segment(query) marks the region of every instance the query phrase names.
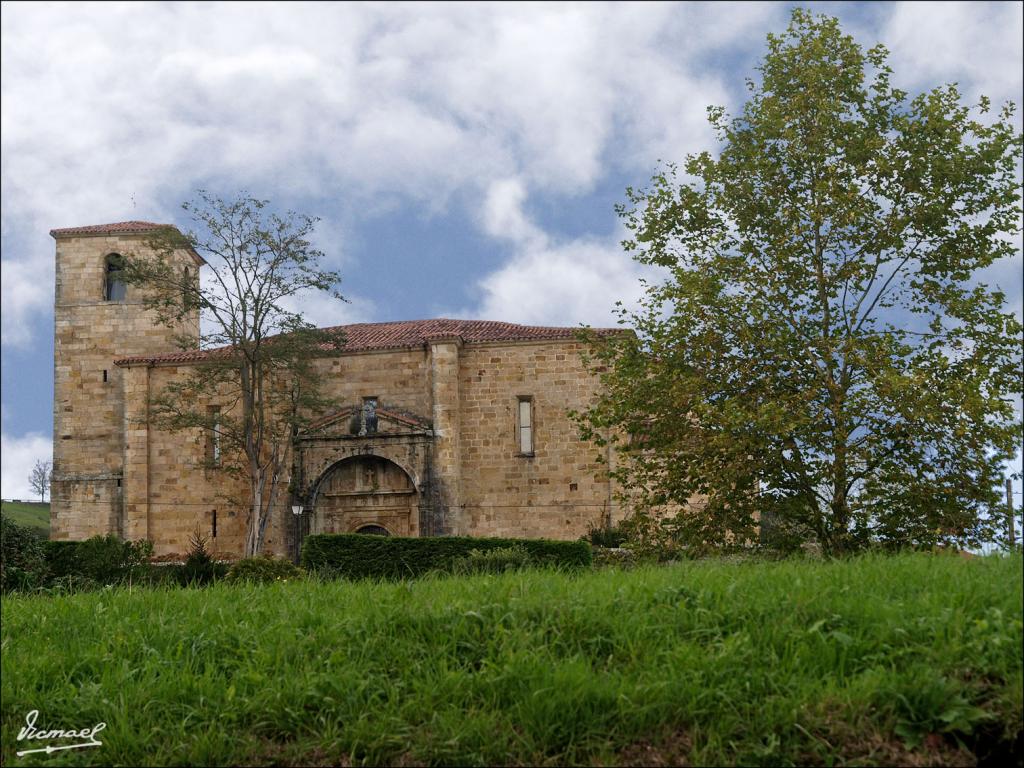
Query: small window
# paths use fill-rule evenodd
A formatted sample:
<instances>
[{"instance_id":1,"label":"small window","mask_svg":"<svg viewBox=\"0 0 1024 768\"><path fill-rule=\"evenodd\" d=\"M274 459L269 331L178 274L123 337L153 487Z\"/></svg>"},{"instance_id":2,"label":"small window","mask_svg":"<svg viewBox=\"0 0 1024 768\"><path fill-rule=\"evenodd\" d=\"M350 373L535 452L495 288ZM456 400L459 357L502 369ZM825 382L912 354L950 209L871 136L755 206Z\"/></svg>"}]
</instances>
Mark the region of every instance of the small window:
<instances>
[{"instance_id":1,"label":"small window","mask_svg":"<svg viewBox=\"0 0 1024 768\"><path fill-rule=\"evenodd\" d=\"M126 284L123 279L124 273L124 258L118 254L111 254L106 257L105 274L105 300L115 302L120 302L125 300L126 296Z\"/></svg>"},{"instance_id":2,"label":"small window","mask_svg":"<svg viewBox=\"0 0 1024 768\"><path fill-rule=\"evenodd\" d=\"M213 406L208 409L209 423L207 438L206 452L208 464L219 465L221 457L221 434L220 407Z\"/></svg>"},{"instance_id":3,"label":"small window","mask_svg":"<svg viewBox=\"0 0 1024 768\"><path fill-rule=\"evenodd\" d=\"M523 455L533 455L534 449L532 415L532 398L528 397L520 397L518 401L518 429L519 453Z\"/></svg>"},{"instance_id":4,"label":"small window","mask_svg":"<svg viewBox=\"0 0 1024 768\"><path fill-rule=\"evenodd\" d=\"M104 383L108 383L108 371L107 369L103 369L102 375L102 379Z\"/></svg>"},{"instance_id":5,"label":"small window","mask_svg":"<svg viewBox=\"0 0 1024 768\"><path fill-rule=\"evenodd\" d=\"M211 518L212 516L212 538L217 538L217 510L213 508Z\"/></svg>"},{"instance_id":6,"label":"small window","mask_svg":"<svg viewBox=\"0 0 1024 768\"><path fill-rule=\"evenodd\" d=\"M356 533L360 534L371 535L388 536L390 535L387 529L378 525L364 525L357 529Z\"/></svg>"}]
</instances>

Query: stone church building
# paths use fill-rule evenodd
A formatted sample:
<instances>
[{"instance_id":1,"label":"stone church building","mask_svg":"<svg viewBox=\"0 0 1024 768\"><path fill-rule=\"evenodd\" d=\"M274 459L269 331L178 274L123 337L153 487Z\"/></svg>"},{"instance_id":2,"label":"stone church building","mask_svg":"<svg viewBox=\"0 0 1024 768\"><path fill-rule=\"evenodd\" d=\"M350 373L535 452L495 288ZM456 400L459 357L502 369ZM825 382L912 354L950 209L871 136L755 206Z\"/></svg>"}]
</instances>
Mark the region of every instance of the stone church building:
<instances>
[{"instance_id":1,"label":"stone church building","mask_svg":"<svg viewBox=\"0 0 1024 768\"><path fill-rule=\"evenodd\" d=\"M435 319L346 325L347 346L342 354L322 360L326 394L339 405L295 439L292 471L267 530L265 550L293 557L306 534L318 532L359 532L406 536L448 535L577 538L591 527L619 520L612 486L597 460L594 445L582 442L566 412L588 406L600 382L584 368L573 328L536 327L489 321ZM122 255L143 253L144 238L159 226L145 221L51 230L56 242L54 429L51 536L58 539L81 539L111 532L129 539L151 539L157 554L183 553L197 530L218 553L239 555L243 549L246 516L244 487L232 495L224 474L214 468L220 448L216 437L198 430L171 433L152 428L147 420L148 398L207 353L198 350L198 315L176 330L159 325L119 276ZM182 270L200 270L204 262L192 251L179 251L173 257ZM178 332L196 337L196 350L183 352L173 339Z\"/></svg>"}]
</instances>

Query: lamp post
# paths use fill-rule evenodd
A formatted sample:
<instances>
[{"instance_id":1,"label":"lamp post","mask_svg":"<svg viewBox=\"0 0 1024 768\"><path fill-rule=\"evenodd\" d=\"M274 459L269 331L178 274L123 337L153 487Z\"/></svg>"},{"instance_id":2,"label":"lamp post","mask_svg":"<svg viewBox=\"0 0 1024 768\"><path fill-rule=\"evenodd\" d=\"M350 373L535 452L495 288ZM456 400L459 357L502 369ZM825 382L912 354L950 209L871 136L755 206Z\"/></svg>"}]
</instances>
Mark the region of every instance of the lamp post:
<instances>
[{"instance_id":1,"label":"lamp post","mask_svg":"<svg viewBox=\"0 0 1024 768\"><path fill-rule=\"evenodd\" d=\"M295 543L294 562L298 563L300 558L302 539L302 514L304 510L304 506L299 500L291 505L291 510L293 515L294 525L294 539Z\"/></svg>"}]
</instances>

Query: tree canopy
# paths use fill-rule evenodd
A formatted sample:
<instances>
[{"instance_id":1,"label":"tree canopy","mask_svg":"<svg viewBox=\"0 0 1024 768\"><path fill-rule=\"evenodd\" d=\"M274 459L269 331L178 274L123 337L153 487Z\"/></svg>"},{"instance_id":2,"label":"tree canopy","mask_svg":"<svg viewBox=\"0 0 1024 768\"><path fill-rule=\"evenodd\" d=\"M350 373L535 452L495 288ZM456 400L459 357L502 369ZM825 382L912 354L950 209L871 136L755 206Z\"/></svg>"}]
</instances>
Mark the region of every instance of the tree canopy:
<instances>
[{"instance_id":1,"label":"tree canopy","mask_svg":"<svg viewBox=\"0 0 1024 768\"><path fill-rule=\"evenodd\" d=\"M240 505L248 508L244 554L251 555L262 550L267 526L284 490L281 485L291 461L293 438L305 423L332 405L322 393L316 359L333 353L345 344L341 331L317 328L303 317L298 304L311 291L322 291L343 301L336 288L341 276L320 266L325 255L310 242L317 218L294 213L282 215L269 211L268 202L245 195L227 201L200 191L197 201L183 205L196 227L185 234L169 226L148 239L146 253L132 255L124 268L127 282L141 286L145 304L170 328L188 327L199 314L201 347L220 351L190 365L152 397L148 419L156 427L173 431L198 429L211 436L212 449L206 457L207 468L244 479L249 495ZM173 254L190 249L205 259L205 277L177 267ZM195 349L195 332L181 335L181 348Z\"/></svg>"},{"instance_id":2,"label":"tree canopy","mask_svg":"<svg viewBox=\"0 0 1024 768\"><path fill-rule=\"evenodd\" d=\"M629 189L619 212L631 235L624 245L638 262L658 268L665 279L648 283L640 309L618 313L637 335L594 343L591 360L606 385L603 396L580 420L583 433L600 444L615 441L620 459L611 471L621 484L623 497L641 517L667 505L681 509L663 527L682 541L716 543L751 539L760 519L778 536L817 541L829 552L845 552L878 540L897 545L924 545L942 541L971 544L994 539L1002 466L1020 447L1022 327L999 291L977 280L979 270L1019 251L1021 136L1012 125L1014 106L965 105L955 84L912 97L894 86L884 46L864 50L831 18L796 9L784 34L769 34L766 54L740 114L731 118L721 106L708 109L721 151L695 153L658 171L647 189Z\"/></svg>"}]
</instances>

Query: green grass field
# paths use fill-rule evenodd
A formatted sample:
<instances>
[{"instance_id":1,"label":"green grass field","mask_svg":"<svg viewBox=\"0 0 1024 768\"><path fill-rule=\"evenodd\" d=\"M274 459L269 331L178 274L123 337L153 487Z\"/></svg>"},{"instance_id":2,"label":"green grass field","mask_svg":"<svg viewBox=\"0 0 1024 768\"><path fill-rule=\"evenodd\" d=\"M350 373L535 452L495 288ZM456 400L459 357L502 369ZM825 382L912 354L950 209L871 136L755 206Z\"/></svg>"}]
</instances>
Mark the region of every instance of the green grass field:
<instances>
[{"instance_id":1,"label":"green grass field","mask_svg":"<svg viewBox=\"0 0 1024 768\"><path fill-rule=\"evenodd\" d=\"M48 533L50 521L50 502L41 503L31 502L9 502L5 501L0 504L0 514L18 525L40 529Z\"/></svg>"},{"instance_id":2,"label":"green grass field","mask_svg":"<svg viewBox=\"0 0 1024 768\"><path fill-rule=\"evenodd\" d=\"M108 590L65 597L11 596L2 601L2 763L13 764L449 764L613 765L618 764L970 764L977 759L1019 761L1022 705L1022 560L1019 556L966 559L943 555L910 555L835 562L697 562L625 571L611 569L570 574L537 571L491 576L429 578L403 583L288 582L264 587L218 585L205 590ZM103 720L102 746L18 759L16 734L33 708L43 728L85 728Z\"/></svg>"}]
</instances>

